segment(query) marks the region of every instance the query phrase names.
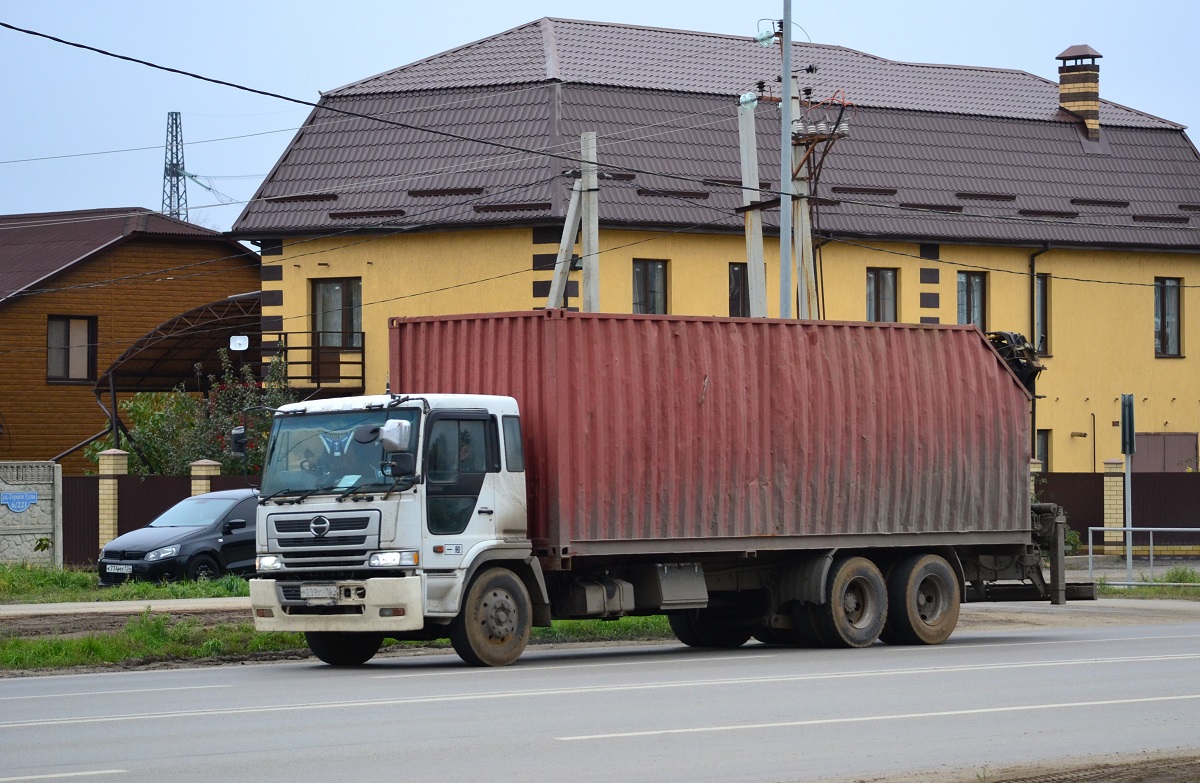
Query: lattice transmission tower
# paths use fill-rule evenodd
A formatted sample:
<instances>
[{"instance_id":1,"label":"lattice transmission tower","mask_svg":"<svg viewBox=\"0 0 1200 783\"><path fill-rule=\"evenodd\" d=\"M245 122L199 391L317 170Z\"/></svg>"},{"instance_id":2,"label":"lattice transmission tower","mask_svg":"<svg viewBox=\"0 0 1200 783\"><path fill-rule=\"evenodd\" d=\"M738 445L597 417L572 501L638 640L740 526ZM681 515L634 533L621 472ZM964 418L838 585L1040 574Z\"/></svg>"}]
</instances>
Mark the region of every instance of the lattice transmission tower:
<instances>
[{"instance_id":1,"label":"lattice transmission tower","mask_svg":"<svg viewBox=\"0 0 1200 783\"><path fill-rule=\"evenodd\" d=\"M186 176L180 112L169 112L166 138L162 203L161 211L164 215L188 221L188 214L186 184Z\"/></svg>"}]
</instances>

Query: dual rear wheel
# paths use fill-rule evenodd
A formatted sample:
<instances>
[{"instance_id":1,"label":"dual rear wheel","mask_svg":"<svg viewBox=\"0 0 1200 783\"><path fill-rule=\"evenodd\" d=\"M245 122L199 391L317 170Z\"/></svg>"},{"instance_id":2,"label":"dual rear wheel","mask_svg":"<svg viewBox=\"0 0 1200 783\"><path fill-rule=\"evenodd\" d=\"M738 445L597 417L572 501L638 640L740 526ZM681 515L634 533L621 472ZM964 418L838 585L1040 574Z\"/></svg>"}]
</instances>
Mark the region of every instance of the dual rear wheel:
<instances>
[{"instance_id":1,"label":"dual rear wheel","mask_svg":"<svg viewBox=\"0 0 1200 783\"><path fill-rule=\"evenodd\" d=\"M794 646L867 647L879 639L892 644L939 644L947 639L957 624L961 598L958 579L951 565L940 555L919 552L896 563L886 578L872 560L857 556L841 557L832 564L826 582L824 601L819 604L796 604L792 610L793 628L760 628L753 635L764 643Z\"/></svg>"}]
</instances>

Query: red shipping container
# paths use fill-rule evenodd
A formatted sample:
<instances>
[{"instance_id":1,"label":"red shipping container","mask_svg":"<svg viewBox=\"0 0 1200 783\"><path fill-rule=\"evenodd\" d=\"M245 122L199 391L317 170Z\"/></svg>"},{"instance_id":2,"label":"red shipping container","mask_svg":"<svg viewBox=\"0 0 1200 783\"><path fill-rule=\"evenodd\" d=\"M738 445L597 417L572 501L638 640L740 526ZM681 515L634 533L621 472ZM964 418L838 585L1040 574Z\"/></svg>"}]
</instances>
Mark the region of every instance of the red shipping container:
<instances>
[{"instance_id":1,"label":"red shipping container","mask_svg":"<svg viewBox=\"0 0 1200 783\"><path fill-rule=\"evenodd\" d=\"M569 313L550 311L391 319L390 385L396 392L500 394L517 398L522 415L529 501L529 532L537 552L554 556L746 551L866 546L1019 543L1029 541L1029 395L981 333L973 327Z\"/></svg>"}]
</instances>

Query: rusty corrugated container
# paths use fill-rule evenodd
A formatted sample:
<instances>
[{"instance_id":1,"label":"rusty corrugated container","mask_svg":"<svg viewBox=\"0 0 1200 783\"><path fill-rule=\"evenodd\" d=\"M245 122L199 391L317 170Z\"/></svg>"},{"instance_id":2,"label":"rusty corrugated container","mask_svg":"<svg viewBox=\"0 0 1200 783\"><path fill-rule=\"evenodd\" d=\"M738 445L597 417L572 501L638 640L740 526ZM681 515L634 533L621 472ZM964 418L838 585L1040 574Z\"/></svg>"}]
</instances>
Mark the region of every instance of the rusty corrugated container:
<instances>
[{"instance_id":1,"label":"rusty corrugated container","mask_svg":"<svg viewBox=\"0 0 1200 783\"><path fill-rule=\"evenodd\" d=\"M1029 541L1028 394L975 327L590 314L544 311L391 320L391 388L404 393L473 393L513 395L521 406L528 476L530 535L538 552L555 556L929 544L1006 543Z\"/></svg>"}]
</instances>

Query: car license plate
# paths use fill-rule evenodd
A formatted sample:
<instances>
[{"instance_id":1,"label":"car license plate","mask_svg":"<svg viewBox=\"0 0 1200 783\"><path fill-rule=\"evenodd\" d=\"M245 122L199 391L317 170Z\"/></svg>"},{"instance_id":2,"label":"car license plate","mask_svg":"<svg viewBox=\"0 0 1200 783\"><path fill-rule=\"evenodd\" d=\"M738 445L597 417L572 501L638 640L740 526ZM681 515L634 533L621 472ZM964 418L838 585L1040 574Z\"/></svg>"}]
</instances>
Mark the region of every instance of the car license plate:
<instances>
[{"instance_id":1,"label":"car license plate","mask_svg":"<svg viewBox=\"0 0 1200 783\"><path fill-rule=\"evenodd\" d=\"M323 599L327 600L336 598L337 590L336 585L332 584L308 584L300 586L300 596L304 599Z\"/></svg>"},{"instance_id":2,"label":"car license plate","mask_svg":"<svg viewBox=\"0 0 1200 783\"><path fill-rule=\"evenodd\" d=\"M105 566L106 570L106 573L125 574L132 574L132 565L115 565L109 564Z\"/></svg>"}]
</instances>

